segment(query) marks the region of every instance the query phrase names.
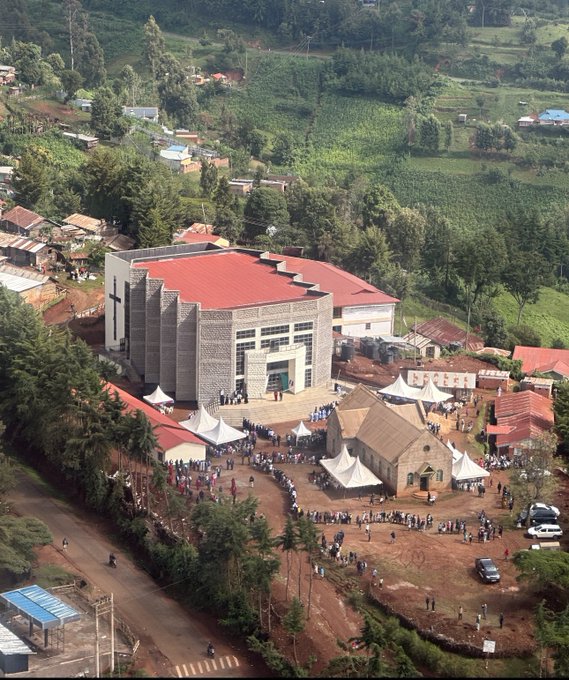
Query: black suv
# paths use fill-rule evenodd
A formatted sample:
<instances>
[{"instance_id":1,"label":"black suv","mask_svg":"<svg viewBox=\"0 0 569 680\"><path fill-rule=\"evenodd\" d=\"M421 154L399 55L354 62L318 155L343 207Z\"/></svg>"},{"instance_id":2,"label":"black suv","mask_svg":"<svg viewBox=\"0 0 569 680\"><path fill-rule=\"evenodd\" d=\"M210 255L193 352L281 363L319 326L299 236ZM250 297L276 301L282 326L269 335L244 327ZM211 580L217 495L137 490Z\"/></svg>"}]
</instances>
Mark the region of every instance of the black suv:
<instances>
[{"instance_id":1,"label":"black suv","mask_svg":"<svg viewBox=\"0 0 569 680\"><path fill-rule=\"evenodd\" d=\"M539 524L558 524L559 510L554 506L541 503L534 503L528 508L523 508L518 517L518 523L531 526Z\"/></svg>"},{"instance_id":2,"label":"black suv","mask_svg":"<svg viewBox=\"0 0 569 680\"><path fill-rule=\"evenodd\" d=\"M494 583L500 581L500 574L497 567L491 558L475 558L475 568L482 581L488 583Z\"/></svg>"}]
</instances>

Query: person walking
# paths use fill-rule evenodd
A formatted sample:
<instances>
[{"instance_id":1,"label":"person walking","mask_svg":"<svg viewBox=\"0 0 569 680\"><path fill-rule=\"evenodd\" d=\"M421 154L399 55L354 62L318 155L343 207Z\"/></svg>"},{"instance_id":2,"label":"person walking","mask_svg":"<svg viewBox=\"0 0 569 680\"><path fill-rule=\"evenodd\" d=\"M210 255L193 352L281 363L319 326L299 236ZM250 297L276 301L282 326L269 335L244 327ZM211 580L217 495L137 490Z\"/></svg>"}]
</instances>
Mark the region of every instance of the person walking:
<instances>
[{"instance_id":1,"label":"person walking","mask_svg":"<svg viewBox=\"0 0 569 680\"><path fill-rule=\"evenodd\" d=\"M504 560L507 561L508 561L509 557L509 550L507 547L504 552Z\"/></svg>"},{"instance_id":2,"label":"person walking","mask_svg":"<svg viewBox=\"0 0 569 680\"><path fill-rule=\"evenodd\" d=\"M62 543L62 547L63 551L66 551L68 547L69 543L66 537L64 537Z\"/></svg>"},{"instance_id":3,"label":"person walking","mask_svg":"<svg viewBox=\"0 0 569 680\"><path fill-rule=\"evenodd\" d=\"M392 531L390 535L392 544L395 543L396 537L395 531Z\"/></svg>"},{"instance_id":4,"label":"person walking","mask_svg":"<svg viewBox=\"0 0 569 680\"><path fill-rule=\"evenodd\" d=\"M380 577L379 582L379 588L382 589L383 585L383 581L384 581L383 577Z\"/></svg>"},{"instance_id":5,"label":"person walking","mask_svg":"<svg viewBox=\"0 0 569 680\"><path fill-rule=\"evenodd\" d=\"M255 487L254 486L254 477L252 474L249 479L249 483L251 488Z\"/></svg>"},{"instance_id":6,"label":"person walking","mask_svg":"<svg viewBox=\"0 0 569 680\"><path fill-rule=\"evenodd\" d=\"M500 481L499 481L497 485L497 493L500 494L502 487L502 485Z\"/></svg>"},{"instance_id":7,"label":"person walking","mask_svg":"<svg viewBox=\"0 0 569 680\"><path fill-rule=\"evenodd\" d=\"M488 619L487 618L487 605L488 604L484 603L481 605L482 615L484 620Z\"/></svg>"},{"instance_id":8,"label":"person walking","mask_svg":"<svg viewBox=\"0 0 569 680\"><path fill-rule=\"evenodd\" d=\"M481 614L477 614L476 619L476 630L479 631L480 631L481 618Z\"/></svg>"},{"instance_id":9,"label":"person walking","mask_svg":"<svg viewBox=\"0 0 569 680\"><path fill-rule=\"evenodd\" d=\"M504 614L502 613L500 613L499 618L499 625L501 629L503 628L504 616Z\"/></svg>"},{"instance_id":10,"label":"person walking","mask_svg":"<svg viewBox=\"0 0 569 680\"><path fill-rule=\"evenodd\" d=\"M368 533L368 542L371 542L371 530L369 530Z\"/></svg>"},{"instance_id":11,"label":"person walking","mask_svg":"<svg viewBox=\"0 0 569 680\"><path fill-rule=\"evenodd\" d=\"M426 604L426 609L428 612L430 605L430 600L429 596L426 596L425 600Z\"/></svg>"},{"instance_id":12,"label":"person walking","mask_svg":"<svg viewBox=\"0 0 569 680\"><path fill-rule=\"evenodd\" d=\"M458 620L461 621L462 621L463 617L463 607L461 604L458 609Z\"/></svg>"},{"instance_id":13,"label":"person walking","mask_svg":"<svg viewBox=\"0 0 569 680\"><path fill-rule=\"evenodd\" d=\"M434 613L435 609L435 599L433 595L431 602L431 609Z\"/></svg>"}]
</instances>

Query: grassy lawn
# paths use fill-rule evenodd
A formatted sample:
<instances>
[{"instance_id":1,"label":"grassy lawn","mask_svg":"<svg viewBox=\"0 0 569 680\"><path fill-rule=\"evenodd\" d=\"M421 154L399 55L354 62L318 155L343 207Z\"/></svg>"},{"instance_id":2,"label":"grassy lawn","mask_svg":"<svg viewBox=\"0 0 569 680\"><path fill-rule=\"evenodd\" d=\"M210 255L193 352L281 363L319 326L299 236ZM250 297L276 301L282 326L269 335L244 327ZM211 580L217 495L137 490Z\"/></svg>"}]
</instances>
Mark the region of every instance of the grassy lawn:
<instances>
[{"instance_id":1,"label":"grassy lawn","mask_svg":"<svg viewBox=\"0 0 569 680\"><path fill-rule=\"evenodd\" d=\"M567 295L552 288L542 288L537 304L527 304L521 317L521 323L529 325L539 333L543 346L551 346L552 340L561 339L569 348L569 301ZM494 300L494 304L501 315L505 320L507 326L516 324L517 318L517 306L511 295L504 292Z\"/></svg>"}]
</instances>

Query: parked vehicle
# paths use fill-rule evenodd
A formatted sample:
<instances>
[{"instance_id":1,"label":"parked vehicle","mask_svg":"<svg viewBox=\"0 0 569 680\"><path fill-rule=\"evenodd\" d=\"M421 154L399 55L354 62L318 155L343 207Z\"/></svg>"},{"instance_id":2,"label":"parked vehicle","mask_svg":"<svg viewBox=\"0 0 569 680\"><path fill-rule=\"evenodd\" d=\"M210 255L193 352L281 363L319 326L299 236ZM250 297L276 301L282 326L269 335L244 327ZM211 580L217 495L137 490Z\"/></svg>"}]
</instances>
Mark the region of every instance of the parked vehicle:
<instances>
[{"instance_id":1,"label":"parked vehicle","mask_svg":"<svg viewBox=\"0 0 569 680\"><path fill-rule=\"evenodd\" d=\"M500 574L497 567L491 558L485 557L483 558L475 558L475 568L482 581L488 583L495 583L500 581Z\"/></svg>"},{"instance_id":2,"label":"parked vehicle","mask_svg":"<svg viewBox=\"0 0 569 680\"><path fill-rule=\"evenodd\" d=\"M563 531L559 525L555 524L540 524L533 526L528 529L528 535L533 538L537 538L544 539L548 538L555 539L559 539L563 535Z\"/></svg>"},{"instance_id":3,"label":"parked vehicle","mask_svg":"<svg viewBox=\"0 0 569 680\"><path fill-rule=\"evenodd\" d=\"M529 525L544 524L557 524L560 513L559 509L555 506L542 503L535 503L523 509L520 513L517 520L519 524Z\"/></svg>"}]
</instances>

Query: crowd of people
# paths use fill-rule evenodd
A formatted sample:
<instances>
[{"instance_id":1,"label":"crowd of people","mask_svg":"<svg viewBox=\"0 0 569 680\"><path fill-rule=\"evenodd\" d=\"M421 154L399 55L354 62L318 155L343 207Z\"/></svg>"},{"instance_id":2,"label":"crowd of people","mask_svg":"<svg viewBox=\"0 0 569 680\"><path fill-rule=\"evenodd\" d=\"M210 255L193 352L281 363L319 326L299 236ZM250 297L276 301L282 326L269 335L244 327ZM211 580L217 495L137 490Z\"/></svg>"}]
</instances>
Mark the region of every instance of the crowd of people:
<instances>
[{"instance_id":1,"label":"crowd of people","mask_svg":"<svg viewBox=\"0 0 569 680\"><path fill-rule=\"evenodd\" d=\"M326 420L338 404L338 401L334 401L327 404L319 406L315 406L313 410L309 415L310 422L315 422L323 420Z\"/></svg>"}]
</instances>

